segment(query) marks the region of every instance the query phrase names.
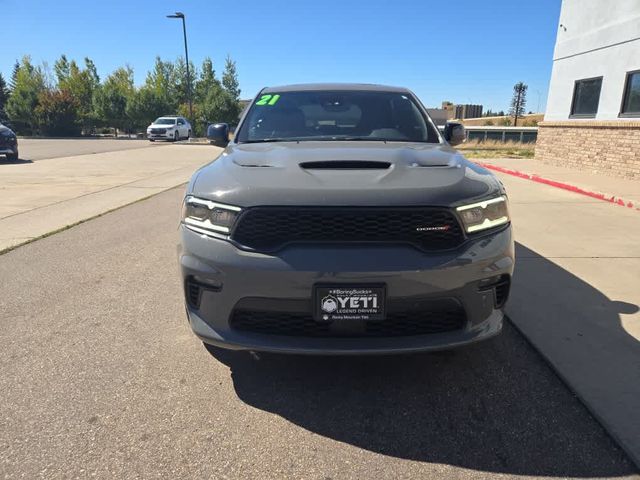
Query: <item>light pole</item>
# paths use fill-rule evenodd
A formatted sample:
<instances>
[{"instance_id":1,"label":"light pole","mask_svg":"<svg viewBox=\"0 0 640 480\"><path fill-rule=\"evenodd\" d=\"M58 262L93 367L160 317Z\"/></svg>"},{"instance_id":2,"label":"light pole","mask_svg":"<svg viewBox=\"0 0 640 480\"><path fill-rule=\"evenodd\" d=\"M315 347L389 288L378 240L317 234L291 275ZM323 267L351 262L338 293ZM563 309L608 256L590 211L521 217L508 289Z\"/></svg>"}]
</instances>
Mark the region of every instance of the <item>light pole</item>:
<instances>
[{"instance_id":1,"label":"light pole","mask_svg":"<svg viewBox=\"0 0 640 480\"><path fill-rule=\"evenodd\" d=\"M189 64L188 50L187 43L186 27L185 16L182 12L176 12L172 15L167 15L167 18L182 19L184 41L186 64L187 88L187 92L189 108L189 112L190 122L193 122L193 114L192 103L191 86Z\"/></svg>"}]
</instances>

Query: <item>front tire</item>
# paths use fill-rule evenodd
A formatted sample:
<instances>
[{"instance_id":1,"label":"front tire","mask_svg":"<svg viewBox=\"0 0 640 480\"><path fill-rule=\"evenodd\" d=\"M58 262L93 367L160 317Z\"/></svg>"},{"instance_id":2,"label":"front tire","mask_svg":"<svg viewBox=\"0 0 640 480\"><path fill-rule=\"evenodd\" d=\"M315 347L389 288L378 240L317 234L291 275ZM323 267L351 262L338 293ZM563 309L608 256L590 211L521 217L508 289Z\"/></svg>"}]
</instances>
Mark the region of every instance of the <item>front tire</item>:
<instances>
[{"instance_id":1,"label":"front tire","mask_svg":"<svg viewBox=\"0 0 640 480\"><path fill-rule=\"evenodd\" d=\"M8 161L16 161L19 159L19 155L16 151L16 153L8 154L6 154L6 157Z\"/></svg>"},{"instance_id":2,"label":"front tire","mask_svg":"<svg viewBox=\"0 0 640 480\"><path fill-rule=\"evenodd\" d=\"M177 130L174 134L174 136L173 141L175 142L179 141L179 133Z\"/></svg>"},{"instance_id":3,"label":"front tire","mask_svg":"<svg viewBox=\"0 0 640 480\"><path fill-rule=\"evenodd\" d=\"M149 139L150 142L155 142L155 140L153 139Z\"/></svg>"},{"instance_id":4,"label":"front tire","mask_svg":"<svg viewBox=\"0 0 640 480\"><path fill-rule=\"evenodd\" d=\"M188 131L186 139L189 140L191 138L192 132L193 131L189 130Z\"/></svg>"}]
</instances>

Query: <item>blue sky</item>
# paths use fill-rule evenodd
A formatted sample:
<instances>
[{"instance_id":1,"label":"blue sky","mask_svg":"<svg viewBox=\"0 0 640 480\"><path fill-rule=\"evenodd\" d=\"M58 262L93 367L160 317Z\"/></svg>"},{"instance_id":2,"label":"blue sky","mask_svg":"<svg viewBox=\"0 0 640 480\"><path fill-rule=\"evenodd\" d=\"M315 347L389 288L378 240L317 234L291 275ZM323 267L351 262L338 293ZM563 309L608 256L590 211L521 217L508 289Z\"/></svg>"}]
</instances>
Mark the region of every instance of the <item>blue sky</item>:
<instances>
[{"instance_id":1,"label":"blue sky","mask_svg":"<svg viewBox=\"0 0 640 480\"><path fill-rule=\"evenodd\" d=\"M36 0L0 0L3 21L2 34L4 46L0 51L0 71L8 78L15 60L28 53L37 64L46 61L51 65L63 53L72 58L92 57L102 79L120 65L128 64L134 68L136 83L142 83L157 54L169 60L184 53L180 21L168 19L164 16L177 10L186 13L190 58L198 65L205 56L211 56L220 75L225 57L229 53L237 62L243 98L252 97L262 86L292 83L334 81L377 83L405 86L413 89L428 107L439 106L443 99L459 103L480 103L494 110L507 109L514 82L523 81L529 85L527 110L545 106L561 0L459 0L455 1L409 0L272 0L268 2L253 0L223 1L217 0L148 0L93 2L85 0L62 0L55 2Z\"/></svg>"}]
</instances>

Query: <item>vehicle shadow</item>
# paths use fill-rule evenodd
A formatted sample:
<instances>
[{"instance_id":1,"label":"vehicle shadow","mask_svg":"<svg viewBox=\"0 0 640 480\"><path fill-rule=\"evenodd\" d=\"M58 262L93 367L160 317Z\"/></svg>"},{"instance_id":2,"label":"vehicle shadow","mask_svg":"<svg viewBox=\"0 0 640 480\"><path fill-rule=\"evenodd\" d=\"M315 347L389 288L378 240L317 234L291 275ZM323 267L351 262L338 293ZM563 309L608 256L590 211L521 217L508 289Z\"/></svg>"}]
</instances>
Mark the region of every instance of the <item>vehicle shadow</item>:
<instances>
[{"instance_id":1,"label":"vehicle shadow","mask_svg":"<svg viewBox=\"0 0 640 480\"><path fill-rule=\"evenodd\" d=\"M452 351L415 355L359 357L288 356L262 354L257 358L241 352L234 352L208 347L213 357L229 366L236 393L248 405L276 414L311 432L373 452L409 460L450 465L478 471L508 474L571 477L613 477L636 473L634 467L601 427L508 320L501 336L488 341ZM610 307L602 309L603 322L619 322L618 307L600 292L567 271L539 257L553 266L553 275L562 281L563 288L574 288Z\"/></svg>"},{"instance_id":2,"label":"vehicle shadow","mask_svg":"<svg viewBox=\"0 0 640 480\"><path fill-rule=\"evenodd\" d=\"M33 161L29 159L21 158L19 158L14 160L10 160L5 157L1 158L0 159L0 165L5 164L22 164L33 163Z\"/></svg>"}]
</instances>

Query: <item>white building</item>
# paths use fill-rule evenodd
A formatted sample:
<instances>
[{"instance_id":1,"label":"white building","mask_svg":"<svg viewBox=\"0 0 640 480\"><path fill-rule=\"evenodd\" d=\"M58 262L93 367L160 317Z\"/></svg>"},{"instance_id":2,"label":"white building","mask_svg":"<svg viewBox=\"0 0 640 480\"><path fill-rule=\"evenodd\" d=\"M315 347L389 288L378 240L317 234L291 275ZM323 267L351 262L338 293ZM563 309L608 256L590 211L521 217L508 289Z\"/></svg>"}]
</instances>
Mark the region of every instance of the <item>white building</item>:
<instances>
[{"instance_id":1,"label":"white building","mask_svg":"<svg viewBox=\"0 0 640 480\"><path fill-rule=\"evenodd\" d=\"M545 118L540 127L536 157L546 161L640 179L640 0L563 0L560 16Z\"/></svg>"}]
</instances>

